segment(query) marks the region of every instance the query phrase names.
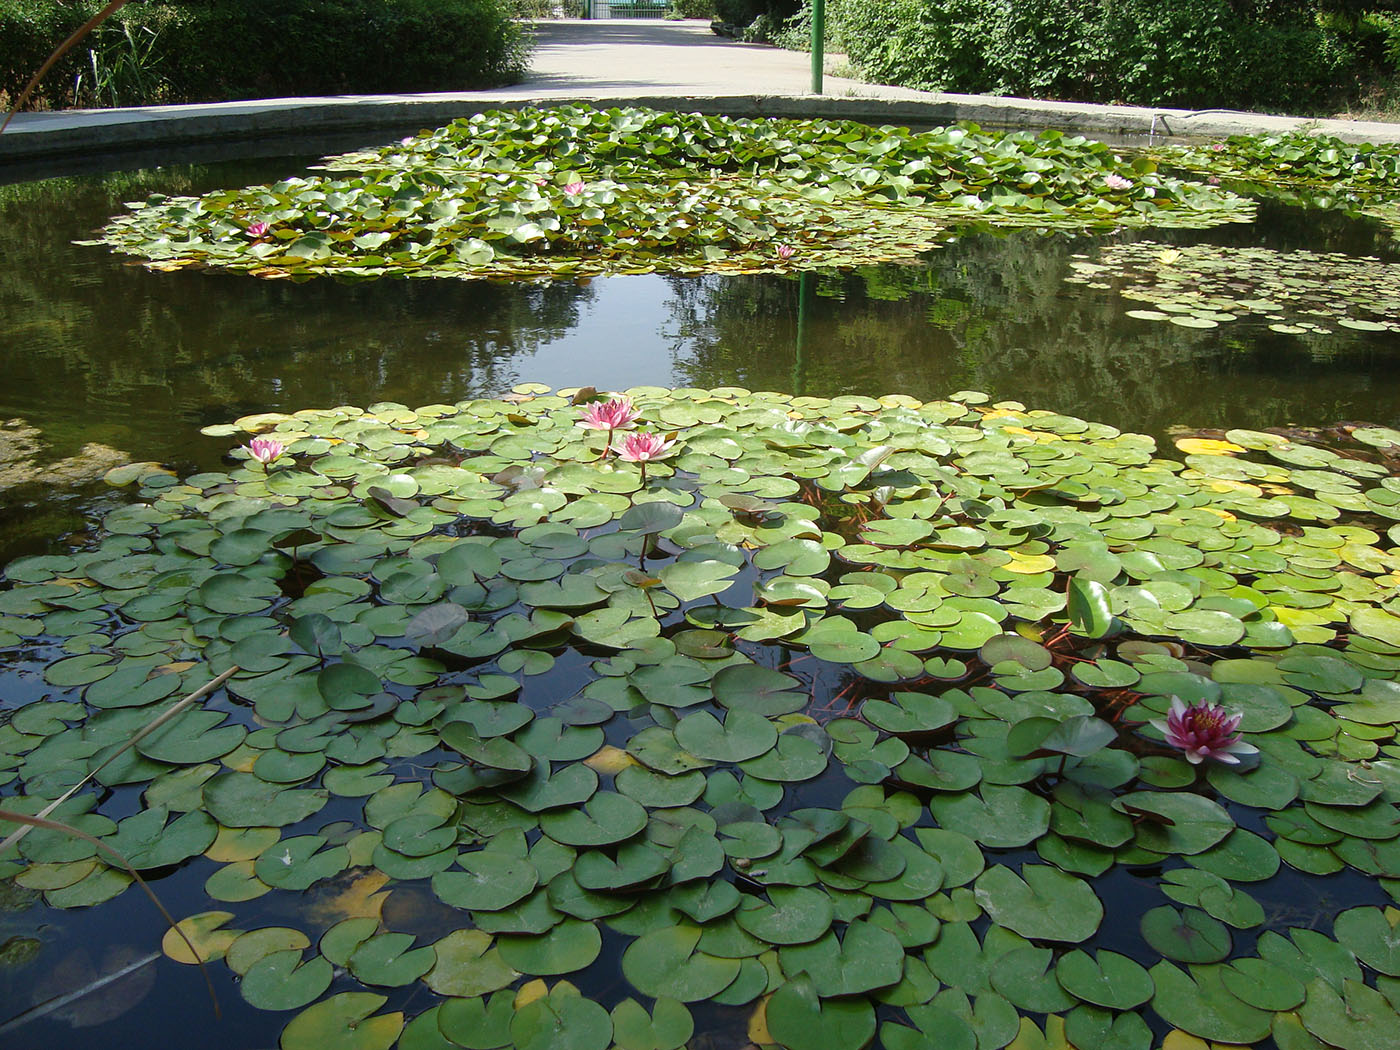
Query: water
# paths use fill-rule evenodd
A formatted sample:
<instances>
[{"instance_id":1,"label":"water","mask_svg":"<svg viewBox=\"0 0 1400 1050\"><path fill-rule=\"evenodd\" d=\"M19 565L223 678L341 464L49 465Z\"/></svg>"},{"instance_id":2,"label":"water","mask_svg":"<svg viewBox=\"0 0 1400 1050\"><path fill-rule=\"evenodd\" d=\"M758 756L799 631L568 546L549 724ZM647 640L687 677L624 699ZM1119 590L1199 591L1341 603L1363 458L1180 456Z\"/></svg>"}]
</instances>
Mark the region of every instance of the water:
<instances>
[{"instance_id":1,"label":"water","mask_svg":"<svg viewBox=\"0 0 1400 1050\"><path fill-rule=\"evenodd\" d=\"M103 465L124 458L160 461L181 472L216 466L232 442L200 435L199 428L250 412L390 401L416 405L495 394L523 381L617 389L641 384L786 390L811 395L903 393L930 399L965 388L1166 438L1173 428L1319 426L1345 419L1400 424L1399 337L1387 334L1283 335L1245 318L1205 332L1133 320L1115 291L1064 283L1073 254L1094 252L1104 238L976 235L932 255L920 267L888 267L801 282L783 277L622 277L546 287L424 280L345 284L323 279L297 284L210 273L152 273L100 248L73 246L128 201L152 192L190 193L284 176L304 168L304 158L61 178L0 188L0 444L18 448L18 465L0 455L0 561L82 540L95 505L123 498L92 481ZM92 1029L112 1048L148 1046L150 1029L209 1031L209 1008L198 971L161 960L101 995L2 1036L6 1047L81 1045ZM135 960L155 945L162 922L133 890L120 907L44 915L45 977L57 972L72 987L120 965L109 946L140 942ZM1266 205L1254 225L1164 235L1164 239L1395 256L1384 228L1320 213ZM285 1017L244 1007L227 967L215 964L211 972L229 1017L217 1038L231 1048L273 1047ZM213 865L198 861L155 886L177 916L207 909L200 885ZM0 941L28 931L36 911L6 914L0 900ZM30 966L3 1017L44 995ZM394 994L387 1009L422 1010L425 991L419 985ZM289 920L237 908L246 926Z\"/></svg>"},{"instance_id":2,"label":"water","mask_svg":"<svg viewBox=\"0 0 1400 1050\"><path fill-rule=\"evenodd\" d=\"M393 401L416 405L494 394L522 381L617 388L645 384L779 389L815 395L904 393L925 399L970 389L1163 437L1173 427L1316 425L1357 418L1390 426L1400 419L1400 373L1391 367L1397 337L1354 334L1301 337L1279 334L1248 317L1205 332L1134 320L1116 292L1064 283L1071 254L1094 251L1103 239L1017 233L1003 237L976 235L931 254L920 267L885 267L815 280L801 319L799 281L790 277L619 277L546 287L424 280L342 284L324 278L298 284L213 273L152 273L100 247L75 246L122 206L151 192L194 193L299 173L312 158L283 158L58 178L0 188L0 420L24 420L29 467L0 475L0 560L45 547L54 535L80 527L82 503L92 492L52 473L93 476L103 459L65 462L93 444L184 470L217 464L229 442L200 436L198 428L256 411ZM1266 205L1255 224L1158 237L1394 256L1385 228L1326 213Z\"/></svg>"}]
</instances>

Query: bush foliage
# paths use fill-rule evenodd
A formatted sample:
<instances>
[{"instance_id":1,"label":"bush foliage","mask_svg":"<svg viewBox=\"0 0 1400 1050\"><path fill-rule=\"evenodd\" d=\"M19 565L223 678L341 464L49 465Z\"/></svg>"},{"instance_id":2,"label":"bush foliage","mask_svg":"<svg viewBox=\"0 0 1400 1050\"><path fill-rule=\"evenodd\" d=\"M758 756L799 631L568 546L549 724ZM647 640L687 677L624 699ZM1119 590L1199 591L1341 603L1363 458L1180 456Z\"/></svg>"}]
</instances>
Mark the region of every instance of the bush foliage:
<instances>
[{"instance_id":1,"label":"bush foliage","mask_svg":"<svg viewBox=\"0 0 1400 1050\"><path fill-rule=\"evenodd\" d=\"M527 43L505 0L152 0L128 5L65 56L39 87L33 105L55 107L93 101L76 86L96 80L109 82L103 99L115 93L122 105L205 101L293 95L472 89L512 82L523 72ZM0 92L13 100L55 46L104 6L100 0L0 0ZM127 28L154 42L135 73Z\"/></svg>"},{"instance_id":2,"label":"bush foliage","mask_svg":"<svg viewBox=\"0 0 1400 1050\"><path fill-rule=\"evenodd\" d=\"M671 0L667 16L681 19L698 18L705 18L714 16L716 9L715 0Z\"/></svg>"},{"instance_id":3,"label":"bush foliage","mask_svg":"<svg viewBox=\"0 0 1400 1050\"><path fill-rule=\"evenodd\" d=\"M801 4L796 0L714 0L713 6L716 18L723 22L738 26L747 26L760 17L765 17L775 22L780 22L796 14Z\"/></svg>"},{"instance_id":4,"label":"bush foliage","mask_svg":"<svg viewBox=\"0 0 1400 1050\"><path fill-rule=\"evenodd\" d=\"M1385 3L1352 4L1311 0L1121 0L1107 5L1097 0L826 0L828 49L845 52L866 77L876 81L928 89L1151 105L1318 111L1372 72L1384 48L1383 33L1351 7L1381 8ZM804 9L781 39L802 47L812 0L804 0Z\"/></svg>"}]
</instances>

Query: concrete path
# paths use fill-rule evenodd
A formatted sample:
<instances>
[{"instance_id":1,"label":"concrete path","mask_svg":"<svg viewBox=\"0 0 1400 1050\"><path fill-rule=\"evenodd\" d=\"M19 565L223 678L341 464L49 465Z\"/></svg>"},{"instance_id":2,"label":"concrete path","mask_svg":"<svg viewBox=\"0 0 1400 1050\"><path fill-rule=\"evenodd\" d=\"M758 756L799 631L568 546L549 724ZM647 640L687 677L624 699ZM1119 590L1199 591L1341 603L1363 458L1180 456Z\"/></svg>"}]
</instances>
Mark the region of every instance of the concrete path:
<instances>
[{"instance_id":1,"label":"concrete path","mask_svg":"<svg viewBox=\"0 0 1400 1050\"><path fill-rule=\"evenodd\" d=\"M989 127L1057 128L1094 135L1218 135L1309 127L1355 141L1400 141L1400 125L1370 122L1309 121L1224 110L1190 111L1025 100L916 91L827 76L822 96L811 95L809 55L721 39L705 23L654 20L564 21L538 23L531 75L522 83L505 88L473 92L279 99L199 105L20 114L0 138L0 180L42 159L92 160L100 154L202 143L245 143L282 139L282 146L310 152L309 139L357 132L405 133L485 109L566 99L601 106L634 104L740 116L820 116L929 126L967 119Z\"/></svg>"}]
</instances>

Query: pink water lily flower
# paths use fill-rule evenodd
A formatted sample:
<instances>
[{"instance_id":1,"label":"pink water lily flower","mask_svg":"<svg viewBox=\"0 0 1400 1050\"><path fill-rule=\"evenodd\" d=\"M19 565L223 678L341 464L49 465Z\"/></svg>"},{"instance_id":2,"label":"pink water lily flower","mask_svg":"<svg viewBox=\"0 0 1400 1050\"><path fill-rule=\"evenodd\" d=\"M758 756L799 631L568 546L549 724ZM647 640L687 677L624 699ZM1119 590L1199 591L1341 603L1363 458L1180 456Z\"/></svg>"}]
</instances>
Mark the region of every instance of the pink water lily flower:
<instances>
[{"instance_id":1,"label":"pink water lily flower","mask_svg":"<svg viewBox=\"0 0 1400 1050\"><path fill-rule=\"evenodd\" d=\"M795 248L789 244L782 244L777 246L776 253L780 260L788 261L795 253Z\"/></svg>"},{"instance_id":2,"label":"pink water lily flower","mask_svg":"<svg viewBox=\"0 0 1400 1050\"><path fill-rule=\"evenodd\" d=\"M1243 714L1229 712L1223 706L1213 705L1203 700L1188 706L1178 697L1172 696L1170 712L1165 722L1154 720L1150 723L1163 733L1168 744L1182 750L1189 763L1198 765L1208 758L1228 764L1238 764L1240 755L1257 754L1257 748L1243 741L1237 730Z\"/></svg>"},{"instance_id":3,"label":"pink water lily flower","mask_svg":"<svg viewBox=\"0 0 1400 1050\"><path fill-rule=\"evenodd\" d=\"M261 238L267 235L269 231L268 223L259 221L250 224L245 228L248 235L254 238Z\"/></svg>"},{"instance_id":4,"label":"pink water lily flower","mask_svg":"<svg viewBox=\"0 0 1400 1050\"><path fill-rule=\"evenodd\" d=\"M677 443L676 439L667 440L662 435L651 433L640 432L627 435L615 449L621 459L631 462L645 463L666 458L672 454Z\"/></svg>"},{"instance_id":5,"label":"pink water lily flower","mask_svg":"<svg viewBox=\"0 0 1400 1050\"><path fill-rule=\"evenodd\" d=\"M586 408L582 418L575 424L586 429L605 430L607 434L599 460L605 459L612 448L614 430L631 430L640 414L629 398L624 396L600 403L596 402Z\"/></svg>"},{"instance_id":6,"label":"pink water lily flower","mask_svg":"<svg viewBox=\"0 0 1400 1050\"><path fill-rule=\"evenodd\" d=\"M563 192L569 196L577 196L582 194L586 188L586 184L581 181L577 181L564 185Z\"/></svg>"},{"instance_id":7,"label":"pink water lily flower","mask_svg":"<svg viewBox=\"0 0 1400 1050\"><path fill-rule=\"evenodd\" d=\"M595 402L589 405L576 425L587 429L608 430L630 429L639 417L639 413L628 397L620 397L604 402Z\"/></svg>"},{"instance_id":8,"label":"pink water lily flower","mask_svg":"<svg viewBox=\"0 0 1400 1050\"><path fill-rule=\"evenodd\" d=\"M1115 173L1111 173L1104 177L1104 184L1110 189L1117 191L1127 190L1132 188L1133 184L1131 181Z\"/></svg>"},{"instance_id":9,"label":"pink water lily flower","mask_svg":"<svg viewBox=\"0 0 1400 1050\"><path fill-rule=\"evenodd\" d=\"M270 438L256 437L245 447L251 458L263 464L267 464L277 459L285 451L285 447L281 442Z\"/></svg>"}]
</instances>

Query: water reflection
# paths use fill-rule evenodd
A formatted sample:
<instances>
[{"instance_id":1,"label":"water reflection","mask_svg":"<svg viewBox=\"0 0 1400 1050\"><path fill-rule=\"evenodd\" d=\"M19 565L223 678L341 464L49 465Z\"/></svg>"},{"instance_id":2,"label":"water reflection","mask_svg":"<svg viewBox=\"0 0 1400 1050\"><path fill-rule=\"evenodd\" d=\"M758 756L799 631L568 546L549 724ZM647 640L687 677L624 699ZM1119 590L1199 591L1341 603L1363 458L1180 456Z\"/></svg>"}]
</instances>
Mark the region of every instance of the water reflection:
<instances>
[{"instance_id":1,"label":"water reflection","mask_svg":"<svg viewBox=\"0 0 1400 1050\"><path fill-rule=\"evenodd\" d=\"M798 281L672 280L670 344L677 359L677 381L696 387L728 382L757 389L795 389L796 346L801 333L800 375L807 394L900 392L927 399L966 388L1162 436L1174 427L1265 427L1289 422L1310 425L1357 417L1390 424L1400 411L1400 386L1391 367L1396 340L1347 334L1298 338L1269 331L1263 324L1240 320L1204 332L1128 319L1124 302L1111 291L1068 287L1063 280L1070 255L1092 250L1097 242L1021 235L975 238L930 256L923 268L887 267L820 279L804 316Z\"/></svg>"}]
</instances>

